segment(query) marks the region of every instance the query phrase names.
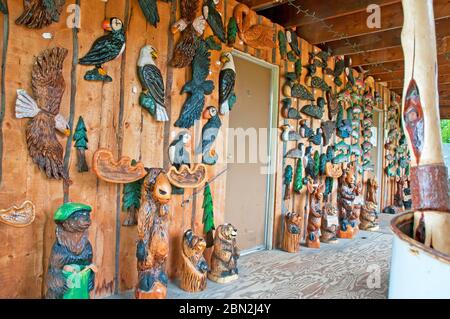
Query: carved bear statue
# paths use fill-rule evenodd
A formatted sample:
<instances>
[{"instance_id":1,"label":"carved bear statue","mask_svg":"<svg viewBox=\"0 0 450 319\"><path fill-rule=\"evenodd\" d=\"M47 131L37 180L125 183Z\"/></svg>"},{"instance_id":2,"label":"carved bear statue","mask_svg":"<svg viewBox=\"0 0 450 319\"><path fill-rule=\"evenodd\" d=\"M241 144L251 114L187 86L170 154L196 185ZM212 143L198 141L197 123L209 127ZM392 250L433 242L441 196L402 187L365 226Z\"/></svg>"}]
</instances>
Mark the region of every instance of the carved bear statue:
<instances>
[{"instance_id":1,"label":"carved bear statue","mask_svg":"<svg viewBox=\"0 0 450 319\"><path fill-rule=\"evenodd\" d=\"M338 243L337 236L337 231L339 223L337 214L338 212L336 208L330 203L326 203L323 208L323 213L321 225L321 234L320 241L326 243Z\"/></svg>"},{"instance_id":2,"label":"carved bear statue","mask_svg":"<svg viewBox=\"0 0 450 319\"><path fill-rule=\"evenodd\" d=\"M325 188L324 184L314 184L312 179L310 177L307 184L308 191L310 195L310 208L308 218L306 243L307 247L312 248L320 248L320 241L319 234L321 226L322 215L321 202L323 198L324 187Z\"/></svg>"},{"instance_id":3,"label":"carved bear statue","mask_svg":"<svg viewBox=\"0 0 450 319\"><path fill-rule=\"evenodd\" d=\"M214 241L214 247L211 259L211 268L208 274L208 278L213 281L220 283L227 283L232 281L238 279L238 274L237 261L240 255L240 253L236 243L237 230L230 224L220 225L216 230Z\"/></svg>"},{"instance_id":4,"label":"carved bear statue","mask_svg":"<svg viewBox=\"0 0 450 319\"><path fill-rule=\"evenodd\" d=\"M375 178L370 178L367 182L367 191L366 200L364 205L361 209L360 222L360 226L359 224L360 229L368 231L374 231L380 229L377 221L378 217L378 211L377 213L378 208L377 204L376 195L378 187L378 184Z\"/></svg>"},{"instance_id":5,"label":"carved bear statue","mask_svg":"<svg viewBox=\"0 0 450 319\"><path fill-rule=\"evenodd\" d=\"M168 278L166 271L166 263L169 252L169 236L168 232L169 222L169 218L168 214L169 210L168 203L170 201L172 192L171 185L165 173L162 169L157 168L150 169L148 174L144 181L141 207L138 213L138 240L136 254L137 258L138 280L138 285L135 292L136 299L166 299Z\"/></svg>"},{"instance_id":6,"label":"carved bear statue","mask_svg":"<svg viewBox=\"0 0 450 319\"><path fill-rule=\"evenodd\" d=\"M283 241L283 250L284 250L290 253L295 253L300 250L301 230L301 216L297 213L290 212L285 215L285 225Z\"/></svg>"},{"instance_id":7,"label":"carved bear statue","mask_svg":"<svg viewBox=\"0 0 450 319\"><path fill-rule=\"evenodd\" d=\"M182 242L182 255L183 263L181 275L180 287L184 290L190 292L198 292L202 291L206 288L207 280L208 265L203 255L203 253L206 247L206 241L201 237L194 235L193 231L189 229L184 234Z\"/></svg>"},{"instance_id":8,"label":"carved bear statue","mask_svg":"<svg viewBox=\"0 0 450 319\"><path fill-rule=\"evenodd\" d=\"M357 183L356 178L356 168L352 166L345 170L344 174L341 178L339 192L339 209L340 215L339 217L340 227L338 231L338 237L343 238L347 238L351 239L357 230L357 226L356 221L358 217L359 220L359 213L360 207L358 204L355 208L355 200L357 196L361 194L361 184Z\"/></svg>"},{"instance_id":9,"label":"carved bear statue","mask_svg":"<svg viewBox=\"0 0 450 319\"><path fill-rule=\"evenodd\" d=\"M54 213L54 220L56 224L56 241L52 248L47 274L47 291L44 298L51 299L89 299L89 292L94 289L96 267L92 264L93 258L92 247L88 239L88 229L91 224L90 212L92 208L86 205L77 203L65 203Z\"/></svg>"}]
</instances>

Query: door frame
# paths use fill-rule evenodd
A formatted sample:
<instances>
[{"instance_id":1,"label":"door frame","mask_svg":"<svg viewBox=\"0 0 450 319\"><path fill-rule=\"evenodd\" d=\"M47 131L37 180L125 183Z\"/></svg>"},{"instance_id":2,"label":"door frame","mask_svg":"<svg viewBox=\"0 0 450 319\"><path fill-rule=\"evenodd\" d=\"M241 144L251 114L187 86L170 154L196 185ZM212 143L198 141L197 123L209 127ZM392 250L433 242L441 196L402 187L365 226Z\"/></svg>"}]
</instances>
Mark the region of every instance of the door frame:
<instances>
[{"instance_id":1,"label":"door frame","mask_svg":"<svg viewBox=\"0 0 450 319\"><path fill-rule=\"evenodd\" d=\"M270 85L271 89L270 96L268 134L268 158L269 160L268 167L271 174L267 174L266 179L265 221L264 244L241 252L241 255L244 255L263 250L273 250L273 244L274 223L275 203L276 167L278 139L277 138L277 132L278 128L277 124L278 118L279 84L279 66L270 63L238 50L232 49L231 53L235 57L243 59L268 69L271 71L271 78Z\"/></svg>"}]
</instances>

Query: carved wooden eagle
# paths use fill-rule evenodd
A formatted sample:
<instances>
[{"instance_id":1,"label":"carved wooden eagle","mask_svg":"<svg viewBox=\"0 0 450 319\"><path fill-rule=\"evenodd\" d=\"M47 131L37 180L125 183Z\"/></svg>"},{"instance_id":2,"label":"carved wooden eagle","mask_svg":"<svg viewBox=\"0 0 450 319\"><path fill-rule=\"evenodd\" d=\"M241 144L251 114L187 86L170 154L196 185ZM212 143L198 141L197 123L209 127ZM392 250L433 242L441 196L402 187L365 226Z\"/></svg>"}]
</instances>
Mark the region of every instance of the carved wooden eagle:
<instances>
[{"instance_id":1,"label":"carved wooden eagle","mask_svg":"<svg viewBox=\"0 0 450 319\"><path fill-rule=\"evenodd\" d=\"M65 4L65 0L24 0L24 10L22 14L16 19L16 24L25 26L29 28L33 28L38 29L45 27L49 25L53 22L58 22L61 13Z\"/></svg>"},{"instance_id":2,"label":"carved wooden eagle","mask_svg":"<svg viewBox=\"0 0 450 319\"><path fill-rule=\"evenodd\" d=\"M20 94L16 103L16 113L27 104L31 108L34 104L35 114L27 116L32 118L27 125L26 130L26 136L29 153L33 160L39 167L49 178L62 179L66 182L69 182L68 172L64 169L63 158L63 148L57 138L55 130L63 131L66 135L70 132L59 114L61 100L65 90L65 83L62 71L63 67L63 63L68 53L67 49L57 47L43 51L38 57L32 68L32 90L35 101L30 96ZM28 103L22 98L27 97ZM63 125L59 124L62 121Z\"/></svg>"}]
</instances>

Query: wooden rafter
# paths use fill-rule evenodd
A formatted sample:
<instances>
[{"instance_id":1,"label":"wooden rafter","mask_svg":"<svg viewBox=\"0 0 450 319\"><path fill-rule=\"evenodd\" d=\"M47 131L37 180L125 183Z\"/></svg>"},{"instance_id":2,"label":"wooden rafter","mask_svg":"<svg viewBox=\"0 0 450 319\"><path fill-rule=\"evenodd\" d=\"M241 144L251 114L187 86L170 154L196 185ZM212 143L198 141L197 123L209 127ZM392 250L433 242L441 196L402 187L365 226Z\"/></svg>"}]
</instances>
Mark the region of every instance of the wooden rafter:
<instances>
[{"instance_id":1,"label":"wooden rafter","mask_svg":"<svg viewBox=\"0 0 450 319\"><path fill-rule=\"evenodd\" d=\"M287 1L283 0L242 0L238 2L240 2L245 4L254 10L262 10L275 7L280 5Z\"/></svg>"}]
</instances>

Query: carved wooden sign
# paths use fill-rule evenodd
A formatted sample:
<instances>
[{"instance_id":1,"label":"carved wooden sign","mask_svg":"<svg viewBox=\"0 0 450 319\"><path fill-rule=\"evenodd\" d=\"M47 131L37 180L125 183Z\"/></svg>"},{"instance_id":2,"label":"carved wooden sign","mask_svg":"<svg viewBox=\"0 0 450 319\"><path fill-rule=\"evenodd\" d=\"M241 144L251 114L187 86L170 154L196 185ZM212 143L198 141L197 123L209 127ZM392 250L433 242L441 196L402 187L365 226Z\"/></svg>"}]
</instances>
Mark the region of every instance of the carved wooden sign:
<instances>
[{"instance_id":1,"label":"carved wooden sign","mask_svg":"<svg viewBox=\"0 0 450 319\"><path fill-rule=\"evenodd\" d=\"M6 209L0 210L0 222L10 226L19 228L28 226L28 225L32 224L35 218L35 207L33 203L29 201L25 201L20 207L14 206Z\"/></svg>"},{"instance_id":2,"label":"carved wooden sign","mask_svg":"<svg viewBox=\"0 0 450 319\"><path fill-rule=\"evenodd\" d=\"M94 153L93 160L93 170L99 178L107 182L119 184L124 184L134 182L143 178L147 175L147 171L142 163L137 163L136 165L132 165L132 161L130 157L125 156L116 161L111 151L106 149L99 149Z\"/></svg>"},{"instance_id":3,"label":"carved wooden sign","mask_svg":"<svg viewBox=\"0 0 450 319\"><path fill-rule=\"evenodd\" d=\"M205 164L200 164L192 168L186 165L182 165L178 171L173 165L168 172L168 178L171 184L177 187L182 188L196 188L202 185L206 182L207 178L207 170Z\"/></svg>"}]
</instances>

